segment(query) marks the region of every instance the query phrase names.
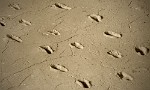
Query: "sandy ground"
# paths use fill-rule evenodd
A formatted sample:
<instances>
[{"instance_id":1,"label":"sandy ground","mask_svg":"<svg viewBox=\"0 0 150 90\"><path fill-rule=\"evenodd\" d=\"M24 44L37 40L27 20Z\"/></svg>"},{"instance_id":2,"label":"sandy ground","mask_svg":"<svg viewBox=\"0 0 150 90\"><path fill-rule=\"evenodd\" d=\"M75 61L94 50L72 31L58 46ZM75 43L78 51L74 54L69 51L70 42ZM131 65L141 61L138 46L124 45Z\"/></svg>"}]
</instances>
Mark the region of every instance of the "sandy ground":
<instances>
[{"instance_id":1,"label":"sandy ground","mask_svg":"<svg viewBox=\"0 0 150 90\"><path fill-rule=\"evenodd\" d=\"M149 52L150 46L150 0L0 0L0 81L0 90L87 90L150 90L150 56Z\"/></svg>"}]
</instances>

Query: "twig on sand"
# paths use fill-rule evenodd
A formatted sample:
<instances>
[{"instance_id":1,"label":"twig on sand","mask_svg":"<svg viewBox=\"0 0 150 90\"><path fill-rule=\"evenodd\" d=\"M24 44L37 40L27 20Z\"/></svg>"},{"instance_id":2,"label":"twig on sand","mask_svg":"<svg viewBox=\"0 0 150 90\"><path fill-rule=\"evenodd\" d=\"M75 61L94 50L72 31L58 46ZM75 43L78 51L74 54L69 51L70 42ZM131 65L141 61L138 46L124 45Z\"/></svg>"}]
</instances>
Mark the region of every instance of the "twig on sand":
<instances>
[{"instance_id":1,"label":"twig on sand","mask_svg":"<svg viewBox=\"0 0 150 90\"><path fill-rule=\"evenodd\" d=\"M21 86L24 81L32 75L30 74L24 78L20 83L18 86L18 87Z\"/></svg>"},{"instance_id":2,"label":"twig on sand","mask_svg":"<svg viewBox=\"0 0 150 90\"><path fill-rule=\"evenodd\" d=\"M132 2L131 0L130 3L128 5L129 7L132 3Z\"/></svg>"},{"instance_id":3,"label":"twig on sand","mask_svg":"<svg viewBox=\"0 0 150 90\"><path fill-rule=\"evenodd\" d=\"M9 40L8 40L3 51L1 52L4 53L8 48L8 46Z\"/></svg>"}]
</instances>

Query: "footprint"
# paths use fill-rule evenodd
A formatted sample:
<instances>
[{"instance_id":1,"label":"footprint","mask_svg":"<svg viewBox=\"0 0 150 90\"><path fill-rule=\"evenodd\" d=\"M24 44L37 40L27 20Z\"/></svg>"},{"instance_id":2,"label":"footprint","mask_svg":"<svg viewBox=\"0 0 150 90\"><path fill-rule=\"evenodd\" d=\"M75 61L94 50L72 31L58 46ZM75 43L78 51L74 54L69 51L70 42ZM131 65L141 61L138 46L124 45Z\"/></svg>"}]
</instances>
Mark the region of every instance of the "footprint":
<instances>
[{"instance_id":1,"label":"footprint","mask_svg":"<svg viewBox=\"0 0 150 90\"><path fill-rule=\"evenodd\" d=\"M122 58L122 55L119 51L115 50L111 50L107 52L108 54L116 58Z\"/></svg>"},{"instance_id":2,"label":"footprint","mask_svg":"<svg viewBox=\"0 0 150 90\"><path fill-rule=\"evenodd\" d=\"M51 34L56 36L61 34L59 33L61 32L56 31L58 30L53 29L52 31L48 31L47 34L47 35Z\"/></svg>"},{"instance_id":3,"label":"footprint","mask_svg":"<svg viewBox=\"0 0 150 90\"><path fill-rule=\"evenodd\" d=\"M122 36L123 35L115 32L109 31L105 31L104 34L106 37L113 38L121 38Z\"/></svg>"},{"instance_id":4,"label":"footprint","mask_svg":"<svg viewBox=\"0 0 150 90\"><path fill-rule=\"evenodd\" d=\"M134 80L133 79L133 77L124 72L118 72L117 75L120 79L124 79L130 81Z\"/></svg>"},{"instance_id":5,"label":"footprint","mask_svg":"<svg viewBox=\"0 0 150 90\"><path fill-rule=\"evenodd\" d=\"M98 15L94 14L92 14L88 16L89 18L97 22L102 22L103 16Z\"/></svg>"},{"instance_id":6,"label":"footprint","mask_svg":"<svg viewBox=\"0 0 150 90\"><path fill-rule=\"evenodd\" d=\"M20 43L23 42L21 38L17 36L13 35L7 34L7 37Z\"/></svg>"},{"instance_id":7,"label":"footprint","mask_svg":"<svg viewBox=\"0 0 150 90\"><path fill-rule=\"evenodd\" d=\"M76 47L78 49L83 49L84 48L83 45L77 42L73 42L75 43L71 43L69 44L71 48Z\"/></svg>"},{"instance_id":8,"label":"footprint","mask_svg":"<svg viewBox=\"0 0 150 90\"><path fill-rule=\"evenodd\" d=\"M75 83L83 88L91 88L92 86L91 81L84 79L83 81L81 80L76 80Z\"/></svg>"},{"instance_id":9,"label":"footprint","mask_svg":"<svg viewBox=\"0 0 150 90\"><path fill-rule=\"evenodd\" d=\"M2 26L6 26L6 23L2 21L0 21L0 25Z\"/></svg>"},{"instance_id":10,"label":"footprint","mask_svg":"<svg viewBox=\"0 0 150 90\"><path fill-rule=\"evenodd\" d=\"M149 48L141 46L137 47L135 47L135 51L136 51L138 55L147 55L149 52Z\"/></svg>"},{"instance_id":11,"label":"footprint","mask_svg":"<svg viewBox=\"0 0 150 90\"><path fill-rule=\"evenodd\" d=\"M59 3L55 3L55 4L51 6L54 8L59 8L67 10L71 10L72 8L67 6L64 4Z\"/></svg>"},{"instance_id":12,"label":"footprint","mask_svg":"<svg viewBox=\"0 0 150 90\"><path fill-rule=\"evenodd\" d=\"M20 4L16 4L15 3L7 5L11 8L15 9L16 10L20 10L21 9L19 5Z\"/></svg>"},{"instance_id":13,"label":"footprint","mask_svg":"<svg viewBox=\"0 0 150 90\"><path fill-rule=\"evenodd\" d=\"M61 72L68 72L69 70L64 66L57 64L51 64L50 67L52 69L57 70Z\"/></svg>"},{"instance_id":14,"label":"footprint","mask_svg":"<svg viewBox=\"0 0 150 90\"><path fill-rule=\"evenodd\" d=\"M49 46L41 46L39 47L43 49L49 54L55 53L54 52L54 50Z\"/></svg>"},{"instance_id":15,"label":"footprint","mask_svg":"<svg viewBox=\"0 0 150 90\"><path fill-rule=\"evenodd\" d=\"M26 26L31 26L31 22L27 21L23 19L22 19L18 22L24 24Z\"/></svg>"}]
</instances>

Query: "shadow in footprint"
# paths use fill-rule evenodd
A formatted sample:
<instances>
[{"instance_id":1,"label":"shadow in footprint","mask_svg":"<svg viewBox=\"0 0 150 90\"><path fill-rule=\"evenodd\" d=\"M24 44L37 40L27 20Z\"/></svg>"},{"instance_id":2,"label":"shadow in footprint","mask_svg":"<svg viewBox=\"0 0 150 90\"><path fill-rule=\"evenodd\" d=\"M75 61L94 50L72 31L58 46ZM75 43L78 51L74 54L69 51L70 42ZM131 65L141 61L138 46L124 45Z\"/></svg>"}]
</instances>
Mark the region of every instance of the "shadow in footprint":
<instances>
[{"instance_id":1,"label":"shadow in footprint","mask_svg":"<svg viewBox=\"0 0 150 90\"><path fill-rule=\"evenodd\" d=\"M88 16L91 20L98 22L102 22L102 20L104 17L100 15L94 14L92 14Z\"/></svg>"},{"instance_id":2,"label":"shadow in footprint","mask_svg":"<svg viewBox=\"0 0 150 90\"><path fill-rule=\"evenodd\" d=\"M0 22L1 27L2 26L6 26L6 23L4 22Z\"/></svg>"},{"instance_id":3,"label":"shadow in footprint","mask_svg":"<svg viewBox=\"0 0 150 90\"><path fill-rule=\"evenodd\" d=\"M117 75L120 79L124 79L130 81L134 80L133 79L133 77L132 77L128 74L124 72L118 72Z\"/></svg>"},{"instance_id":4,"label":"shadow in footprint","mask_svg":"<svg viewBox=\"0 0 150 90\"><path fill-rule=\"evenodd\" d=\"M83 81L81 80L76 80L76 84L77 84L82 87L85 88L91 88L92 86L91 81L84 79Z\"/></svg>"},{"instance_id":5,"label":"shadow in footprint","mask_svg":"<svg viewBox=\"0 0 150 90\"><path fill-rule=\"evenodd\" d=\"M122 36L123 35L112 31L105 31L104 34L106 37L113 38L121 38Z\"/></svg>"},{"instance_id":6,"label":"shadow in footprint","mask_svg":"<svg viewBox=\"0 0 150 90\"><path fill-rule=\"evenodd\" d=\"M14 35L8 34L6 35L8 38L20 43L24 41L19 37Z\"/></svg>"},{"instance_id":7,"label":"shadow in footprint","mask_svg":"<svg viewBox=\"0 0 150 90\"><path fill-rule=\"evenodd\" d=\"M107 54L115 58L122 58L123 56L119 51L115 50L111 50L107 52Z\"/></svg>"},{"instance_id":8,"label":"shadow in footprint","mask_svg":"<svg viewBox=\"0 0 150 90\"><path fill-rule=\"evenodd\" d=\"M55 3L55 4L51 6L54 8L58 8L67 10L71 10L72 8L67 6L67 5L59 3Z\"/></svg>"},{"instance_id":9,"label":"shadow in footprint","mask_svg":"<svg viewBox=\"0 0 150 90\"><path fill-rule=\"evenodd\" d=\"M57 64L52 64L51 63L50 68L61 72L68 72L69 71L65 66Z\"/></svg>"},{"instance_id":10,"label":"shadow in footprint","mask_svg":"<svg viewBox=\"0 0 150 90\"><path fill-rule=\"evenodd\" d=\"M138 55L143 55L141 56L146 55L149 53L149 48L141 46L142 47L135 47L135 51L136 51Z\"/></svg>"},{"instance_id":11,"label":"shadow in footprint","mask_svg":"<svg viewBox=\"0 0 150 90\"><path fill-rule=\"evenodd\" d=\"M49 46L40 46L40 48L45 50L48 54L50 54L54 53L54 50Z\"/></svg>"}]
</instances>

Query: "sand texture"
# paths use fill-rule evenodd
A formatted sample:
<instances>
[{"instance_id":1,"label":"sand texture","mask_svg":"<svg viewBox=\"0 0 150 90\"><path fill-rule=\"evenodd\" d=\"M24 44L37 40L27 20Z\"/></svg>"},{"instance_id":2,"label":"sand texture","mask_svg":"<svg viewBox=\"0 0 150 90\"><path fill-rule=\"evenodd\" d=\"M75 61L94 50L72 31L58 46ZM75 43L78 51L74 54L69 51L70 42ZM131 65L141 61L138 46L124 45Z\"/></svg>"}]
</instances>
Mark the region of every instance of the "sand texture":
<instances>
[{"instance_id":1,"label":"sand texture","mask_svg":"<svg viewBox=\"0 0 150 90\"><path fill-rule=\"evenodd\" d=\"M150 0L0 0L0 90L150 90Z\"/></svg>"}]
</instances>

